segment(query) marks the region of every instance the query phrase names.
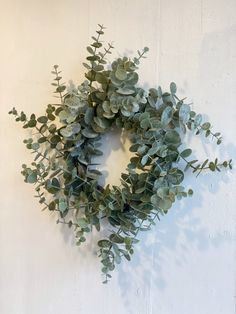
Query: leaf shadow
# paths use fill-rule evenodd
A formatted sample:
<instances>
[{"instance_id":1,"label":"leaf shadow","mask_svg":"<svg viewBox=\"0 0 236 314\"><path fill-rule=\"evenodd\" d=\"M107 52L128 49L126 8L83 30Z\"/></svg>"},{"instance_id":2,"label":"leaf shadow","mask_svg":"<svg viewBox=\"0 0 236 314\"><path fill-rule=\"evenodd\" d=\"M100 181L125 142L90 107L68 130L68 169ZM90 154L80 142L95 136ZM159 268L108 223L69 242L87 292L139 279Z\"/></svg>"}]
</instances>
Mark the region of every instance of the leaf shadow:
<instances>
[{"instance_id":1,"label":"leaf shadow","mask_svg":"<svg viewBox=\"0 0 236 314\"><path fill-rule=\"evenodd\" d=\"M140 243L135 248L135 252L130 262L123 262L118 268L118 280L122 295L124 304L130 313L134 314L132 304L132 300L130 303L130 295L126 291L136 291L137 296L153 289L153 288L163 292L167 287L167 283L165 280L166 265L170 256L175 258L176 272L179 268L183 268L188 258L188 252L191 248L187 245L195 246L199 251L205 251L211 246L218 247L225 239L221 236L210 237L209 232L202 222L197 210L202 207L204 199L203 196L206 192L213 194L218 193L221 182L228 183L228 176L226 172L224 175L217 174L218 177L210 185L211 179L210 178L212 174L204 174L198 178L196 183L192 183L188 175L186 179L186 187L191 182L193 190L197 191L192 197L178 201L174 205L169 211L167 215L163 216L149 232L139 234ZM232 241L229 237L227 240Z\"/></svg>"},{"instance_id":2,"label":"leaf shadow","mask_svg":"<svg viewBox=\"0 0 236 314\"><path fill-rule=\"evenodd\" d=\"M186 173L184 185L189 186L196 191L191 199L184 199L175 203L166 216L162 217L153 228L151 232L140 234L140 242L136 247L134 255L130 263L126 262L120 265L118 271L118 280L124 302L128 313L135 314L132 304L132 295L128 291L134 293L137 301L145 294L150 294L152 289L155 288L161 292L165 291L168 283L165 281L166 265L170 257L175 258L176 271L186 264L190 247L195 246L200 251L205 251L212 247L218 247L226 241L234 241L231 235L228 237L223 236L216 227L214 237L210 236L208 228L202 216L198 213L200 208L207 208L205 201L204 194L213 195L218 193L222 185L227 185L235 172L234 168L230 174L228 170L218 173L202 173L196 180L192 180L192 175ZM220 32L218 31L205 35L202 44L202 49L199 62L199 72L197 78L205 88L204 97L211 99L212 102L220 103L224 103L225 97L225 93L215 93L212 100L212 87L213 85L212 78L224 76L229 86L229 90L233 82L229 75L232 71L229 53L222 42L227 41L230 48L233 45L235 33L235 26ZM236 159L236 147L234 143L230 142L223 142L220 146L212 145L209 146L209 139L202 137L200 139L204 156L218 156L220 160ZM184 142L188 148L192 142L193 135L190 132ZM185 89L189 87L186 85L180 92L184 94ZM228 95L233 99L233 87L232 90L232 96ZM224 58L225 62L218 62Z\"/></svg>"},{"instance_id":3,"label":"leaf shadow","mask_svg":"<svg viewBox=\"0 0 236 314\"><path fill-rule=\"evenodd\" d=\"M163 292L168 287L168 283L165 278L165 266L169 257L176 253L175 258L176 270L184 267L187 261L190 245L197 247L199 251L203 251L207 250L211 247L217 247L221 245L223 241L232 241L232 238L225 238L221 236L215 237L210 237L208 228L204 224L204 219L198 213L199 209L205 206L204 201L204 194L207 193L213 195L219 192L221 185L225 185L229 183L229 176L227 172L219 173L202 173L195 181L190 173L186 173L185 186L190 186L195 192L192 198L184 199L176 203L164 217L147 233L140 233L139 237L140 243L136 245L134 254L132 258L131 262L124 261L117 267L116 274L122 298L128 314L136 314L133 305L132 293L140 299L143 295L153 288ZM226 33L218 33L208 34L203 42L203 61L201 61L199 72L199 78L206 78L202 85L210 88L211 78L215 76L214 67L222 57L223 52L217 50L221 45L222 38ZM203 152L207 156L217 153L222 160L230 158L235 160L236 156L236 146L232 143L222 143L219 148L213 145L208 146L210 140L201 138L201 143L203 146ZM112 152L116 152L120 149L124 150L125 142L123 139L119 139L111 140L111 134L107 133L103 139L103 153L105 154L97 159L101 165L108 166L107 161ZM100 234L94 232L89 236L87 242L78 250L85 256L92 255L96 261L96 243L99 238L103 237L106 231L106 223ZM73 236L69 230L65 231L65 227L61 227L65 241L73 245ZM213 50L215 59L211 62L212 68L207 77L205 68L209 68L209 54ZM103 176L101 183L103 186L109 177L108 171L102 170ZM193 135L189 133L186 138L185 143L187 147L192 147L190 146ZM214 45L217 49L212 49L211 42L213 39ZM117 167L114 163L112 170ZM145 88L148 89L148 84L145 84ZM233 28L232 34L236 32ZM180 92L184 92L184 87Z\"/></svg>"}]
</instances>

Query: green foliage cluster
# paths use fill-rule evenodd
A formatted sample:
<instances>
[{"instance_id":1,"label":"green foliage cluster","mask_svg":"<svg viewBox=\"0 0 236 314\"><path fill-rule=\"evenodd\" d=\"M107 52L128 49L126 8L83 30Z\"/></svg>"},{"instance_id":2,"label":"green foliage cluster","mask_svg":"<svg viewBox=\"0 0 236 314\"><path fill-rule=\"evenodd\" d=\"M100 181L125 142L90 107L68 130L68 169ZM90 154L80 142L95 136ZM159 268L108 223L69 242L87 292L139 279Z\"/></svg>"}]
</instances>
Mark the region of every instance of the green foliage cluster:
<instances>
[{"instance_id":1,"label":"green foliage cluster","mask_svg":"<svg viewBox=\"0 0 236 314\"><path fill-rule=\"evenodd\" d=\"M88 53L87 62L83 64L86 69L85 81L77 87L71 83L68 87L62 82L61 72L56 64L53 69L55 93L59 100L58 104L49 104L44 115L37 118L33 113L28 118L24 112L18 113L14 107L9 113L14 115L16 120L23 123L23 128L35 130L34 138L24 140L25 146L35 155L34 160L30 166L22 165L22 173L27 183L34 184L37 198L44 208L59 215L57 222L66 224L73 229L77 245L87 240L85 235L95 228L99 232L101 220L105 219L110 233L108 237L98 241L98 245L105 282L111 277L110 273L123 258L130 260L133 253L139 231L150 230L155 221L168 212L175 200L192 195L193 191L190 188L187 192L182 184L185 172L188 168L198 175L204 170L219 171L222 167L231 168L231 160L219 164L218 160L201 162L191 159L192 149L182 149L182 137L187 130L215 138L217 145L221 143L221 133L213 133L209 122L203 122L202 116L194 112L191 107L176 96L177 87L175 83L170 83L170 92L163 92L161 88L152 88L147 91L138 86L138 65L148 51L146 47L133 59L126 57L116 59L109 67L106 58L114 47L110 44L104 48L101 37L104 33L104 27L100 24L96 37L92 37L93 42L87 48ZM127 166L126 172L122 173L120 186L109 185L102 187L99 183L100 172L95 167L94 158L103 154L100 148L102 135L114 126L128 132L132 144L129 150L134 153ZM185 169L181 165L185 164Z\"/></svg>"}]
</instances>

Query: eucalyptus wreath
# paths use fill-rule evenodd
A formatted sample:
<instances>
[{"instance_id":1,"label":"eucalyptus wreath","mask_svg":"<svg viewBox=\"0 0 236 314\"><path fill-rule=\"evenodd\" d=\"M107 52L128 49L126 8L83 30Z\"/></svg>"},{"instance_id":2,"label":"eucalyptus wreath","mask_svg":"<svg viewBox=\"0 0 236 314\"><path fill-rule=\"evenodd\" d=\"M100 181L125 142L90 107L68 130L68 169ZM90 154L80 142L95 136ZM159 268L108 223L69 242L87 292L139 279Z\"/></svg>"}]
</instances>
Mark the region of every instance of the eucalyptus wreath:
<instances>
[{"instance_id":1,"label":"eucalyptus wreath","mask_svg":"<svg viewBox=\"0 0 236 314\"><path fill-rule=\"evenodd\" d=\"M22 172L25 182L34 184L37 198L44 208L58 215L57 223L65 224L73 230L77 246L86 241L86 235L94 228L100 231L102 221L106 222L105 227L110 233L98 241L98 255L101 260L105 284L116 266L124 258L129 261L134 251L134 245L139 241L137 237L139 232L149 230L162 215L166 214L176 200L193 194L192 188L187 190L181 184L184 179L184 171L189 169L198 175L204 170L219 171L223 167L232 169L232 160L219 162L217 158L213 161L206 159L203 163L191 158L192 149L183 147L184 134L188 131L213 137L218 145L222 142L221 133L213 133L210 122L203 122L202 114L196 114L186 102L176 96L177 87L175 83L170 83L170 91L164 93L160 87L145 90L138 85L138 66L148 51L147 46L132 59L125 56L114 60L111 65L107 65L107 57L114 47L109 43L105 48L100 38L104 33L104 28L101 24L92 38L92 42L87 48L87 63L82 63L86 69L85 80L78 87L71 82L67 87L63 81L57 64L53 68L55 94L59 101L55 104L48 104L44 115L37 118L34 113L28 117L22 110L19 114L14 107L9 113L15 115L15 120L22 122L24 129L33 129L35 132L33 137L24 140L25 146L36 156L30 166L22 164ZM102 136L113 128L118 128L127 134L131 143L130 151L134 153L128 164L125 172L121 173L120 186L99 184L102 173L98 169L95 159L104 153L100 150Z\"/></svg>"}]
</instances>

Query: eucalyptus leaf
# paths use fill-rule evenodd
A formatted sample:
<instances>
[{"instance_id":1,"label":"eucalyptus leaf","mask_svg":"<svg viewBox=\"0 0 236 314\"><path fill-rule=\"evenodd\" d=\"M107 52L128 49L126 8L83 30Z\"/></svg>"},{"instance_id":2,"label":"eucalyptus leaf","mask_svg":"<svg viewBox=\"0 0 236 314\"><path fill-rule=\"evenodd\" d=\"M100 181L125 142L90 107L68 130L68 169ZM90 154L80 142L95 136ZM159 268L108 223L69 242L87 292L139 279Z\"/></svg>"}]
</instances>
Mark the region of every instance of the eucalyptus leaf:
<instances>
[{"instance_id":1,"label":"eucalyptus leaf","mask_svg":"<svg viewBox=\"0 0 236 314\"><path fill-rule=\"evenodd\" d=\"M33 183L37 182L37 173L36 172L32 172L32 173L28 175L26 180L27 180L28 183Z\"/></svg>"},{"instance_id":2,"label":"eucalyptus leaf","mask_svg":"<svg viewBox=\"0 0 236 314\"><path fill-rule=\"evenodd\" d=\"M173 107L167 106L164 110L161 117L161 123L165 126L169 124L172 119L172 115L173 111L172 108Z\"/></svg>"},{"instance_id":3,"label":"eucalyptus leaf","mask_svg":"<svg viewBox=\"0 0 236 314\"><path fill-rule=\"evenodd\" d=\"M125 70L121 67L118 67L115 73L116 78L121 81L125 80L127 76L127 74Z\"/></svg>"},{"instance_id":4,"label":"eucalyptus leaf","mask_svg":"<svg viewBox=\"0 0 236 314\"><path fill-rule=\"evenodd\" d=\"M186 104L182 104L179 110L179 116L180 120L184 123L187 123L190 117L190 106Z\"/></svg>"},{"instance_id":5,"label":"eucalyptus leaf","mask_svg":"<svg viewBox=\"0 0 236 314\"><path fill-rule=\"evenodd\" d=\"M99 134L95 132L88 128L86 128L82 130L82 134L87 138L96 138L98 135Z\"/></svg>"},{"instance_id":6,"label":"eucalyptus leaf","mask_svg":"<svg viewBox=\"0 0 236 314\"><path fill-rule=\"evenodd\" d=\"M192 154L192 150L190 149L186 149L180 153L180 156L184 158L190 157L189 156Z\"/></svg>"},{"instance_id":7,"label":"eucalyptus leaf","mask_svg":"<svg viewBox=\"0 0 236 314\"><path fill-rule=\"evenodd\" d=\"M170 90L172 94L176 94L177 88L176 84L173 82L171 82L170 85Z\"/></svg>"}]
</instances>

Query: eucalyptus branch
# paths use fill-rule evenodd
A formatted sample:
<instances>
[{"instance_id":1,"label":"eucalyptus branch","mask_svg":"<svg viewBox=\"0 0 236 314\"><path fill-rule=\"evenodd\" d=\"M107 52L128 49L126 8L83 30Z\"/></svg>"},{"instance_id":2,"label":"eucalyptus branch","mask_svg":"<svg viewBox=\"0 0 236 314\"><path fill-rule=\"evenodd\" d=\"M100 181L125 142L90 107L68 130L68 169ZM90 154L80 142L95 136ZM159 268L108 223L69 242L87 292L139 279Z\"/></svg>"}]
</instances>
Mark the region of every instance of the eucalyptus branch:
<instances>
[{"instance_id":1,"label":"eucalyptus branch","mask_svg":"<svg viewBox=\"0 0 236 314\"><path fill-rule=\"evenodd\" d=\"M216 171L220 172L220 168L224 167L225 168L230 167L228 168L232 169L232 160L226 161L219 163L217 157L214 161L210 161L207 159L201 164L193 165L199 160L188 161L187 159L180 155L183 160L187 163L187 166L185 167L185 171L190 168L194 169L193 170L193 173L197 172L197 177L203 170L207 170Z\"/></svg>"},{"instance_id":2,"label":"eucalyptus branch","mask_svg":"<svg viewBox=\"0 0 236 314\"><path fill-rule=\"evenodd\" d=\"M98 61L99 64L103 63L102 64L106 61L105 60L106 55L111 53L111 49L115 48L111 45L113 44L108 43L108 48L104 48L104 53L100 55L100 59Z\"/></svg>"},{"instance_id":3,"label":"eucalyptus branch","mask_svg":"<svg viewBox=\"0 0 236 314\"><path fill-rule=\"evenodd\" d=\"M62 77L58 75L61 73L58 71L58 65L54 65L54 71L53 69L52 74L54 74L56 76L54 80L56 81L56 83L52 83L52 85L57 87L55 93L59 93L60 98L61 102L61 105L63 105L63 97L62 92L67 88L62 84L60 84L60 79L61 81Z\"/></svg>"},{"instance_id":4,"label":"eucalyptus branch","mask_svg":"<svg viewBox=\"0 0 236 314\"><path fill-rule=\"evenodd\" d=\"M138 57L134 57L134 58L133 60L136 65L139 65L140 59L145 58L146 58L145 55L149 50L149 49L148 47L144 47L143 51L141 53L138 49Z\"/></svg>"},{"instance_id":5,"label":"eucalyptus branch","mask_svg":"<svg viewBox=\"0 0 236 314\"><path fill-rule=\"evenodd\" d=\"M100 36L104 34L103 29L104 29L103 25L100 25L99 23L99 30L96 32L98 33L97 38L92 38L96 41L95 42L91 44L93 50L92 52L92 56L95 58L90 61L91 65L91 71L94 71L94 69L96 65L95 61L99 61L100 59L96 54L98 48L102 47L102 44L99 42ZM95 76L96 72L93 74L93 78L91 78L89 85L91 87L94 80L95 80Z\"/></svg>"}]
</instances>

